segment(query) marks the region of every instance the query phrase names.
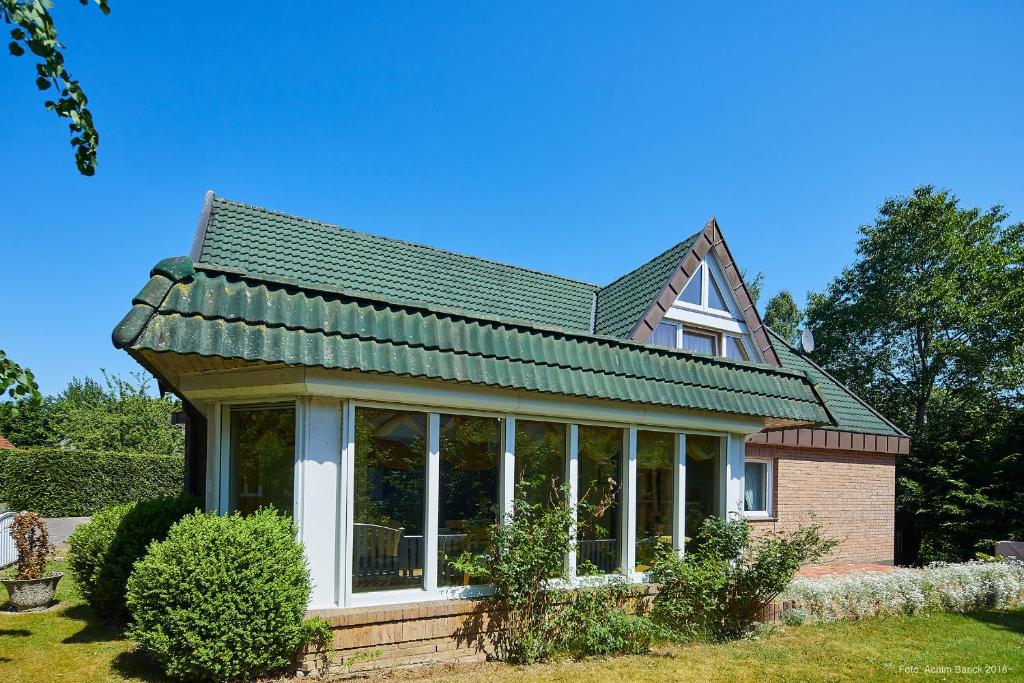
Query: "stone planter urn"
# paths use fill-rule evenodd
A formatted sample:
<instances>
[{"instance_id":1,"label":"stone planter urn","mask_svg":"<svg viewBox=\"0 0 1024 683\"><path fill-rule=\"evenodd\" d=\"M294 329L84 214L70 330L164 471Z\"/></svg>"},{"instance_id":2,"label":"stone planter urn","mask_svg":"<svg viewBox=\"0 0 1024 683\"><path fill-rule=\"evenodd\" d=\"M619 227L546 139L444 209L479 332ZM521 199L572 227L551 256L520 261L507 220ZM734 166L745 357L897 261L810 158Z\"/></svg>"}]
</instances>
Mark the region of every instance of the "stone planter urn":
<instances>
[{"instance_id":1,"label":"stone planter urn","mask_svg":"<svg viewBox=\"0 0 1024 683\"><path fill-rule=\"evenodd\" d=\"M16 612L26 612L40 610L47 607L53 602L58 582L63 577L63 572L54 572L40 578L26 579L2 578L0 581L7 590L10 602Z\"/></svg>"}]
</instances>

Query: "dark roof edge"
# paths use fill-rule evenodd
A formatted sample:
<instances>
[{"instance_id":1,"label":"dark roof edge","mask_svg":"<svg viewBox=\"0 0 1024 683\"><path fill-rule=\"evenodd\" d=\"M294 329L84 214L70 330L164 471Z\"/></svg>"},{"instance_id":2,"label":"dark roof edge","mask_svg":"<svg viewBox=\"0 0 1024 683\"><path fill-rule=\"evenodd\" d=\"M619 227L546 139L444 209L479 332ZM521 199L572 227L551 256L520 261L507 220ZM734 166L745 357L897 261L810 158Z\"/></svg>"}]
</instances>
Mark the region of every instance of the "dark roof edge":
<instances>
[{"instance_id":1,"label":"dark roof edge","mask_svg":"<svg viewBox=\"0 0 1024 683\"><path fill-rule=\"evenodd\" d=\"M197 227L192 243L189 255L193 262L199 261L201 256L202 248L206 235L210 220L213 200L215 197L214 191L208 190L204 196L204 202L201 211Z\"/></svg>"},{"instance_id":2,"label":"dark roof edge","mask_svg":"<svg viewBox=\"0 0 1024 683\"><path fill-rule=\"evenodd\" d=\"M654 299L648 306L643 315L634 325L630 330L628 334L628 339L635 339L637 331L644 322L662 294L669 285L676 272L681 268L683 263L692 251L699 240L699 236L706 230L707 224L705 228L683 241L672 247L674 248L693 238L693 245L680 258L675 265L669 271L666 278L661 286L658 290Z\"/></svg>"},{"instance_id":3,"label":"dark roof edge","mask_svg":"<svg viewBox=\"0 0 1024 683\"><path fill-rule=\"evenodd\" d=\"M803 353L794 347L773 329L765 325L765 329L770 333L769 339L774 343L776 340L784 345L789 349L809 363L818 371L852 397L873 414L894 430L899 437L910 437L896 425L849 388L815 362L807 355Z\"/></svg>"},{"instance_id":4,"label":"dark roof edge","mask_svg":"<svg viewBox=\"0 0 1024 683\"><path fill-rule=\"evenodd\" d=\"M642 263L633 269L627 272L600 288L602 291L616 284L635 273L667 253L675 249L681 245L691 240L695 240L699 236L703 230L701 230L688 236L684 239L677 242L648 260Z\"/></svg>"},{"instance_id":5,"label":"dark roof edge","mask_svg":"<svg viewBox=\"0 0 1024 683\"><path fill-rule=\"evenodd\" d=\"M596 291L601 287L593 283L565 276L492 259L477 256L426 244L393 238L370 232L350 228L309 218L294 215L217 196L217 201L289 219L296 220L328 228L347 231L359 235L437 252L469 259L489 264L510 268L531 274L554 278L575 284L583 285Z\"/></svg>"}]
</instances>

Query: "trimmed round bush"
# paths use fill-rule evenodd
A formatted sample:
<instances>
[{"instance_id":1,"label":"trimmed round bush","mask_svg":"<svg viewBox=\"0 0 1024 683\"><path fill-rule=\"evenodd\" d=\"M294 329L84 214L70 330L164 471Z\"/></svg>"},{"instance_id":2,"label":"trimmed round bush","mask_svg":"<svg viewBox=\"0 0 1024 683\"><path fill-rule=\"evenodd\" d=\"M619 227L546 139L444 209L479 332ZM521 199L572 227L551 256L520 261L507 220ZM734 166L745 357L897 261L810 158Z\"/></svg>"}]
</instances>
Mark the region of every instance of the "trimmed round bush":
<instances>
[{"instance_id":1,"label":"trimmed round bush","mask_svg":"<svg viewBox=\"0 0 1024 683\"><path fill-rule=\"evenodd\" d=\"M68 563L71 571L85 598L95 611L104 618L116 622L126 622L129 616L125 600L126 585L135 563L144 556L150 543L163 540L172 526L184 516L196 510L198 501L189 496L177 496L150 500L107 508L95 514L89 522L77 528L69 539Z\"/></svg>"},{"instance_id":2,"label":"trimmed round bush","mask_svg":"<svg viewBox=\"0 0 1024 683\"><path fill-rule=\"evenodd\" d=\"M267 507L245 517L195 513L185 517L171 529L165 541L153 544L145 557L137 563L128 583L127 603L133 619L128 633L174 678L185 680L230 680L251 678L287 666L304 640L303 620L310 593L309 571L291 519Z\"/></svg>"}]
</instances>

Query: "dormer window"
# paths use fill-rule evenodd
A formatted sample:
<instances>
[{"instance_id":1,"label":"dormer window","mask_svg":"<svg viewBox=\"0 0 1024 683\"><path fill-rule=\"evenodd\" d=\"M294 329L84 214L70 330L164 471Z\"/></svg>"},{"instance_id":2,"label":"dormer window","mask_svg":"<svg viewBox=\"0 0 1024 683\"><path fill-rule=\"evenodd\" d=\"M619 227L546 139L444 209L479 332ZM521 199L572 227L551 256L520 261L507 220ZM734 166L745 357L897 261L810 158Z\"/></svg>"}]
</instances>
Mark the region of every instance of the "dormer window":
<instances>
[{"instance_id":1,"label":"dormer window","mask_svg":"<svg viewBox=\"0 0 1024 683\"><path fill-rule=\"evenodd\" d=\"M723 286L724 278L712 256L701 262L670 309L666 311L663 320L652 333L648 340L648 344L686 350L709 355L721 356L740 361L761 361L749 336L749 330L729 289Z\"/></svg>"}]
</instances>

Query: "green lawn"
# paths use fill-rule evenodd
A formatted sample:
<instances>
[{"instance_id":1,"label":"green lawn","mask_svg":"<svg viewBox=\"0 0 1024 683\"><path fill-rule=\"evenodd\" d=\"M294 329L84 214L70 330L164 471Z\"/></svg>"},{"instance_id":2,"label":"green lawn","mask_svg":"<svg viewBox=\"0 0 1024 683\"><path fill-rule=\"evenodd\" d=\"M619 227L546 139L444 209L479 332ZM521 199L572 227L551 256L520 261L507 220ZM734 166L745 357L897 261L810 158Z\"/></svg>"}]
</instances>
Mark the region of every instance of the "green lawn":
<instances>
[{"instance_id":1,"label":"green lawn","mask_svg":"<svg viewBox=\"0 0 1024 683\"><path fill-rule=\"evenodd\" d=\"M432 680L513 683L531 681L647 681L882 680L961 680L967 678L1024 680L1024 610L988 611L967 615L942 615L779 629L759 639L727 644L660 648L653 656L598 659L581 662L561 662L518 668L497 664L412 671L395 677L422 679L426 672ZM103 626L78 595L68 574L60 584L61 605L56 610L32 615L0 614L0 683L124 681L160 681L160 675L115 632ZM955 666L981 669L957 674Z\"/></svg>"}]
</instances>

